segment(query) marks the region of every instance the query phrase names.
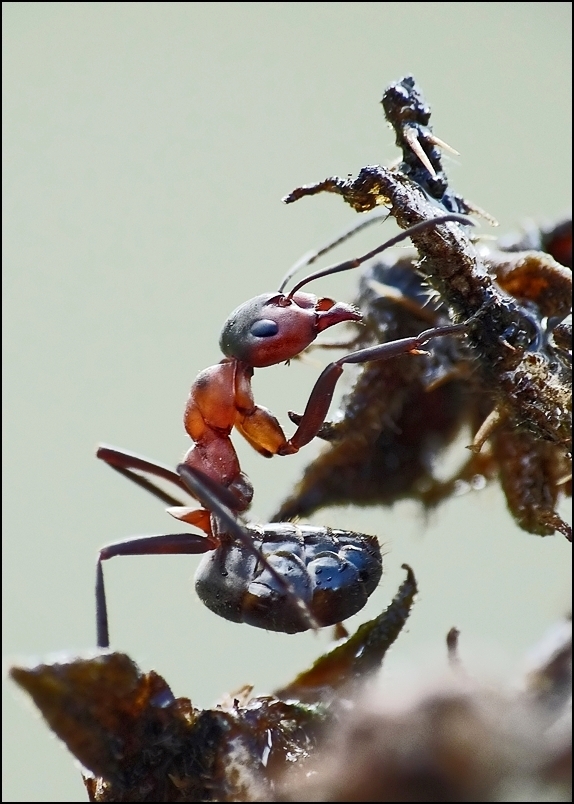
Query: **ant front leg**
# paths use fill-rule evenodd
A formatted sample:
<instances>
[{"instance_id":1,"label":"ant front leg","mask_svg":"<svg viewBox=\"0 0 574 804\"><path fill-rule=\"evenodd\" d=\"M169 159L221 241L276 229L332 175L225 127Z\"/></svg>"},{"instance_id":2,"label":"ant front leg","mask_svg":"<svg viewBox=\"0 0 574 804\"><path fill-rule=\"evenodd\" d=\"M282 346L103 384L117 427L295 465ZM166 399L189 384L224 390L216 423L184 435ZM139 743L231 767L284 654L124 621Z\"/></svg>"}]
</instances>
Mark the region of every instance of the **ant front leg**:
<instances>
[{"instance_id":1,"label":"ant front leg","mask_svg":"<svg viewBox=\"0 0 574 804\"><path fill-rule=\"evenodd\" d=\"M294 417L298 420L298 428L289 442L290 451L298 450L312 440L319 432L323 424L329 408L337 381L341 375L345 364L358 364L378 360L385 360L407 354L421 354L421 348L434 338L451 335L461 335L467 333L467 323L433 328L426 330L419 335L369 347L348 354L329 364L323 371L312 390L303 415ZM278 454L290 454L286 451Z\"/></svg>"},{"instance_id":2,"label":"ant front leg","mask_svg":"<svg viewBox=\"0 0 574 804\"><path fill-rule=\"evenodd\" d=\"M188 533L171 534L137 537L113 543L102 548L99 552L96 569L96 585L95 589L96 603L96 617L97 647L102 648L109 648L109 632L107 606L104 583L102 562L117 556L140 555L158 555L169 554L176 555L205 553L217 547L217 542L208 536Z\"/></svg>"}]
</instances>

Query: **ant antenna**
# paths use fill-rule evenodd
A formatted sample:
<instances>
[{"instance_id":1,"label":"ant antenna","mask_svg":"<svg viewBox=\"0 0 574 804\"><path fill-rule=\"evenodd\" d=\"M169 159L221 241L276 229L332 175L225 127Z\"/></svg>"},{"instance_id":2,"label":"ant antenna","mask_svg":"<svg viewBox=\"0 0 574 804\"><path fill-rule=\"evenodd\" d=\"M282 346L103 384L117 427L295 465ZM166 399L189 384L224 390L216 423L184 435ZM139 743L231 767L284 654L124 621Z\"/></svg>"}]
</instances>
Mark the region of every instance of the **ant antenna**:
<instances>
[{"instance_id":1,"label":"ant antenna","mask_svg":"<svg viewBox=\"0 0 574 804\"><path fill-rule=\"evenodd\" d=\"M376 208L374 211L364 216L358 223L356 222L338 235L337 237L327 242L320 248L306 252L289 270L282 279L278 292L282 293L289 280L302 268L312 264L319 258L351 237L351 236L381 219L384 221L389 217L390 213L387 209Z\"/></svg>"},{"instance_id":2,"label":"ant antenna","mask_svg":"<svg viewBox=\"0 0 574 804\"><path fill-rule=\"evenodd\" d=\"M474 226L473 222L465 216L453 213L422 221L401 232L381 245L360 257L338 263L316 272L310 275L295 285L286 298L291 298L295 293L312 280L358 267L364 262L380 253L390 247L406 239L438 224L449 222L453 222L460 223L466 226Z\"/></svg>"},{"instance_id":3,"label":"ant antenna","mask_svg":"<svg viewBox=\"0 0 574 804\"><path fill-rule=\"evenodd\" d=\"M270 574L278 585L283 589L291 600L295 603L301 614L311 629L317 631L319 627L316 619L305 602L296 594L290 585L255 546L228 507L222 500L228 501L232 496L228 490L223 488L209 477L199 470L191 468L184 464L177 465L177 470L184 484L203 507L212 512L222 521L226 529L242 542L245 548L254 555Z\"/></svg>"}]
</instances>

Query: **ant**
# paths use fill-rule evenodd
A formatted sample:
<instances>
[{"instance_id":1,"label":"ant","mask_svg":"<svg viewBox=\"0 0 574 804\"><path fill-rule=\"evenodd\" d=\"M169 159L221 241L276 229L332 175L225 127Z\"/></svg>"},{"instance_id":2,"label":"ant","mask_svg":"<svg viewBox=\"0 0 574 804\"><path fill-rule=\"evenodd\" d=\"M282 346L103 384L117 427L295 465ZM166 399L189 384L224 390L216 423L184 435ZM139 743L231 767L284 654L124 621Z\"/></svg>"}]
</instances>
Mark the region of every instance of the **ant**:
<instances>
[{"instance_id":1,"label":"ant","mask_svg":"<svg viewBox=\"0 0 574 804\"><path fill-rule=\"evenodd\" d=\"M361 257L339 263L313 273L297 283L287 295L283 292L293 273L378 217L359 223L324 248L298 262L285 277L277 292L263 294L242 304L226 319L219 342L225 357L218 364L201 371L192 386L184 413L184 427L194 443L175 470L113 447L100 446L97 457L169 505L168 514L201 530L203 534L180 533L131 538L101 548L97 563L96 599L98 647L109 647L109 634L102 562L119 555L178 554L207 554L198 567L195 580L197 594L207 607L226 619L276 631L293 633L338 623L359 611L378 584L383 569L377 537L321 527L280 523L263 525L241 524L236 517L249 507L254 490L241 468L229 434L234 426L262 456L295 454L321 431L338 380L345 365L421 353L421 348L437 337L466 334L468 324L453 324L425 330L419 335L368 347L345 355L324 368L311 393L303 415L290 414L298 428L288 440L274 414L254 402L251 385L254 368L265 367L295 358L324 330L341 322L361 322L361 312L351 305L301 292L301 288L314 279L355 268L379 253L417 233L443 223L473 224L466 217L452 212L414 225ZM198 500L201 508L186 507L144 475L169 481Z\"/></svg>"}]
</instances>

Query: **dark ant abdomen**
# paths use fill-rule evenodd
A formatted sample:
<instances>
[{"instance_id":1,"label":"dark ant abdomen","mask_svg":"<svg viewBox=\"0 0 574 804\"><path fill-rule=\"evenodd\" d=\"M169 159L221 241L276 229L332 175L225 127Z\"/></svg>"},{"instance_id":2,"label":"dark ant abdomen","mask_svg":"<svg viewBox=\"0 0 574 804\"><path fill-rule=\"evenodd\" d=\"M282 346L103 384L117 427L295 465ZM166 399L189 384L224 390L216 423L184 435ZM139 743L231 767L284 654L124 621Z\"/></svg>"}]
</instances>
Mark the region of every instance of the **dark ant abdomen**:
<instances>
[{"instance_id":1,"label":"dark ant abdomen","mask_svg":"<svg viewBox=\"0 0 574 804\"><path fill-rule=\"evenodd\" d=\"M289 584L292 590L307 606L321 627L341 622L361 610L379 582L382 572L382 559L378 540L373 536L307 525L295 525L290 522L261 526L250 524L245 526L255 546ZM275 631L294 633L308 630L309 624L301 611L277 584L266 568L236 540L224 541L222 545L204 556L194 577L197 594L206 606L225 619Z\"/></svg>"}]
</instances>

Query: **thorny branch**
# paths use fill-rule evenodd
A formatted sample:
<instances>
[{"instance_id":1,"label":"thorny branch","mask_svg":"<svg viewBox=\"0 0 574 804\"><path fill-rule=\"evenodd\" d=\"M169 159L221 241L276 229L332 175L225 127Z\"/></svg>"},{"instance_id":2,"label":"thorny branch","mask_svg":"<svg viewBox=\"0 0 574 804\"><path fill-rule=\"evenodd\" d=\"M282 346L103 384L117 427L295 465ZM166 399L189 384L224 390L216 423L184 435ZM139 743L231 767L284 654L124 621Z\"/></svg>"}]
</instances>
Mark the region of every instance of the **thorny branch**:
<instances>
[{"instance_id":1,"label":"thorny branch","mask_svg":"<svg viewBox=\"0 0 574 804\"><path fill-rule=\"evenodd\" d=\"M417 499L426 507L434 506L462 487L480 486L498 474L511 513L522 529L543 536L559 531L571 540L571 528L555 510L560 498L571 492L572 357L571 353L572 231L571 220L543 229L531 227L520 237L503 237L495 247L472 240L463 226L445 222L414 234L411 239L418 253L374 260L363 269L356 305L362 310L365 327L356 335L355 348L407 337L431 325L441 326L449 321L468 322L467 349L437 343L426 357L363 366L334 423L326 425L319 435L331 443L307 469L300 483L275 514L276 520L304 516L326 504L390 504L401 498ZM334 177L295 189L284 199L287 203L326 191L340 196L359 213L383 206L403 229L436 218L445 211L491 217L450 189L442 166L440 149L448 148L429 127L430 110L411 76L389 86L382 97L385 114L395 130L403 161L392 169L374 165L363 168L355 179ZM439 482L431 471L441 452L465 426L471 430L471 455L459 473L446 482Z\"/></svg>"},{"instance_id":2,"label":"thorny branch","mask_svg":"<svg viewBox=\"0 0 574 804\"><path fill-rule=\"evenodd\" d=\"M560 354L547 343L541 342L539 328L532 314L500 290L468 236L459 225L446 223L424 231L412 238L421 258L417 268L448 307L455 323L475 317L469 328L468 340L479 363L485 380L493 389L494 400L518 427L530 430L538 437L568 449L571 441L571 370ZM405 229L419 222L437 217L437 209L420 187L398 172L381 166L369 166L362 169L355 179L330 178L318 183L297 188L284 199L288 204L305 196L326 192L338 194L358 212L369 210L380 204L387 206L400 227ZM563 291L553 300L552 315L563 317L568 311L567 296ZM557 265L555 269L563 288L571 287L571 273Z\"/></svg>"}]
</instances>

